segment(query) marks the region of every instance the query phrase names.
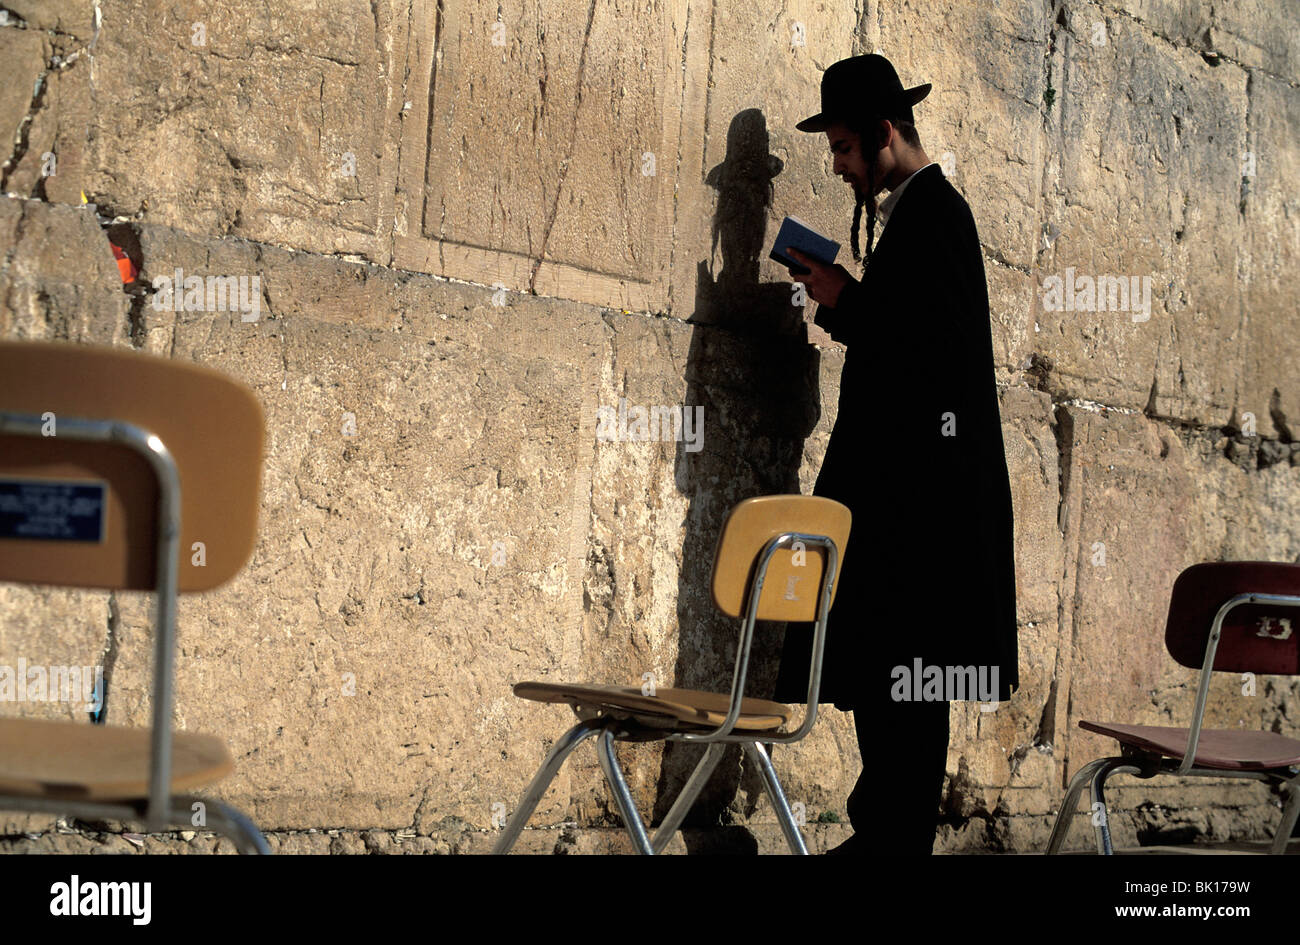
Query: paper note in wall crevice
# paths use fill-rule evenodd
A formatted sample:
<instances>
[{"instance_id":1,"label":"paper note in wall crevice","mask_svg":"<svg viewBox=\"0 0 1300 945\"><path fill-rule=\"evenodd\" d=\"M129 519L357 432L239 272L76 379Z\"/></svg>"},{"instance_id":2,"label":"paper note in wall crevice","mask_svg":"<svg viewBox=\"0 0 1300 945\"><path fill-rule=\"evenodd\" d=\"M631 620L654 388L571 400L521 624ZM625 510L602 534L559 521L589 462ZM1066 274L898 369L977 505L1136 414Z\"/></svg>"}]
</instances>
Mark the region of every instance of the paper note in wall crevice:
<instances>
[{"instance_id":1,"label":"paper note in wall crevice","mask_svg":"<svg viewBox=\"0 0 1300 945\"><path fill-rule=\"evenodd\" d=\"M829 265L834 263L841 244L828 238L794 216L788 214L782 222L769 257L788 268L792 275L803 275L811 271L786 254L786 250L793 248Z\"/></svg>"}]
</instances>

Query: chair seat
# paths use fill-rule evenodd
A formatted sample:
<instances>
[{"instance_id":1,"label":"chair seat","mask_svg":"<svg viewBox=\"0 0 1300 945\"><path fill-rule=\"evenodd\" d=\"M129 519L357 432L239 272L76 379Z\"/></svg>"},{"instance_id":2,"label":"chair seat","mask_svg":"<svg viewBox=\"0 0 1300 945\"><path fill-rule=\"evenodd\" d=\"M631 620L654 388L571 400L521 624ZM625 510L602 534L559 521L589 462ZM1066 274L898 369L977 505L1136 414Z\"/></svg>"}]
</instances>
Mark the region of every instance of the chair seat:
<instances>
[{"instance_id":1,"label":"chair seat","mask_svg":"<svg viewBox=\"0 0 1300 945\"><path fill-rule=\"evenodd\" d=\"M1264 770L1300 764L1300 741L1271 732L1201 729L1194 762L1197 767L1231 770ZM1182 760L1186 750L1189 733L1188 728L1100 723L1080 720L1080 728L1117 739L1120 743Z\"/></svg>"},{"instance_id":2,"label":"chair seat","mask_svg":"<svg viewBox=\"0 0 1300 945\"><path fill-rule=\"evenodd\" d=\"M724 721L730 705L730 694L684 689L658 688L655 696L644 696L639 688L580 684L557 684L537 682L525 682L514 685L513 692L519 697L535 701L561 703L600 709L614 716L645 717L656 720L670 720L682 729L697 726L716 727ZM787 705L762 699L744 698L740 714L734 727L734 731L775 731L789 721L793 713Z\"/></svg>"},{"instance_id":3,"label":"chair seat","mask_svg":"<svg viewBox=\"0 0 1300 945\"><path fill-rule=\"evenodd\" d=\"M151 733L149 729L101 726L86 723L14 718L0 719L0 794L95 801L117 801L143 799L148 796ZM224 741L211 735L178 732L173 734L171 787L174 794L219 780L233 770L233 760Z\"/></svg>"}]
</instances>

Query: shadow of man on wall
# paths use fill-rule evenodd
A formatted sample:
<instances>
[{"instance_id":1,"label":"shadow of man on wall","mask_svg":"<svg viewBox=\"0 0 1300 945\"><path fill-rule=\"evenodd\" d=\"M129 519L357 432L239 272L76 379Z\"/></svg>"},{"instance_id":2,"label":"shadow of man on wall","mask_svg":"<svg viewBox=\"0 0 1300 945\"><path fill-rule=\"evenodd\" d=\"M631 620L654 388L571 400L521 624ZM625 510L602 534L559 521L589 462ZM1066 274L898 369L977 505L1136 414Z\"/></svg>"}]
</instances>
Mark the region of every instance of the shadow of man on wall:
<instances>
[{"instance_id":1,"label":"shadow of man on wall","mask_svg":"<svg viewBox=\"0 0 1300 945\"><path fill-rule=\"evenodd\" d=\"M766 118L755 108L737 113L729 124L725 159L706 174L706 183L718 192L708 259L698 262L694 326L686 370L686 406L704 406L705 434L697 452L678 444L675 471L677 489L690 498L678 592L679 645L673 680L674 687L730 692L741 623L715 611L710 590L715 542L728 511L741 500L755 495L802 492L798 476L806 440L820 417L819 352L808 341L803 308L795 305L790 281L759 282L761 259L766 255L774 179L783 171L783 162L770 152ZM684 822L683 837L691 853L756 853L756 839L745 829L717 832L730 822L733 800L742 793L741 810L749 817L764 790L757 770L750 770L739 746L730 746ZM668 742L663 753L652 824L664 818L705 749L704 745ZM757 623L745 694L767 698L775 682L784 624ZM722 267L714 274L711 263L720 255ZM689 830L708 827L707 834Z\"/></svg>"}]
</instances>

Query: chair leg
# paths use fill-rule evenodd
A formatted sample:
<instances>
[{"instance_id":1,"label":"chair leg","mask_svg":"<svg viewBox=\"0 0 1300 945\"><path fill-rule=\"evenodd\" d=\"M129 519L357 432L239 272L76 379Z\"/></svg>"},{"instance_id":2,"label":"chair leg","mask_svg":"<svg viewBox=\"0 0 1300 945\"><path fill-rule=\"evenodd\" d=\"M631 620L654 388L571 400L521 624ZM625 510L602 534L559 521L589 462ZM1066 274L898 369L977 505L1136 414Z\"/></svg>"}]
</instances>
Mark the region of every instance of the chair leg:
<instances>
[{"instance_id":1,"label":"chair leg","mask_svg":"<svg viewBox=\"0 0 1300 945\"><path fill-rule=\"evenodd\" d=\"M206 827L230 838L240 854L270 855L271 851L263 835L250 818L235 807L213 800L201 798L181 798L172 815L174 824L185 824L190 820L193 802L197 800L206 805Z\"/></svg>"},{"instance_id":2,"label":"chair leg","mask_svg":"<svg viewBox=\"0 0 1300 945\"><path fill-rule=\"evenodd\" d=\"M1046 854L1051 855L1059 853L1077 812L1079 798L1082 792L1092 781L1096 772L1110 762L1117 759L1109 758L1102 758L1089 763L1080 768L1070 782L1049 838Z\"/></svg>"},{"instance_id":3,"label":"chair leg","mask_svg":"<svg viewBox=\"0 0 1300 945\"><path fill-rule=\"evenodd\" d=\"M251 820L237 808L208 798L172 794L161 831L192 828L193 803L204 804L204 823L197 829L214 831L231 839L239 853L269 855L271 851L263 835ZM107 819L143 825L147 833L161 832L147 829L146 801L89 802L50 798L0 796L0 809L45 813L89 819Z\"/></svg>"},{"instance_id":4,"label":"chair leg","mask_svg":"<svg viewBox=\"0 0 1300 945\"><path fill-rule=\"evenodd\" d=\"M638 813L616 758L614 727L607 727L601 733L597 743L599 761L613 792L626 828L638 853L646 855L653 855L654 851L646 833L645 827Z\"/></svg>"},{"instance_id":5,"label":"chair leg","mask_svg":"<svg viewBox=\"0 0 1300 945\"><path fill-rule=\"evenodd\" d=\"M556 742L532 780L491 852L495 855L503 855L509 852L542 797L569 754L584 740L602 729L606 720L596 718L582 721L569 730Z\"/></svg>"},{"instance_id":6,"label":"chair leg","mask_svg":"<svg viewBox=\"0 0 1300 945\"><path fill-rule=\"evenodd\" d=\"M1109 826L1109 812L1104 799L1104 787L1106 779L1113 773L1140 774L1142 769L1132 764L1130 759L1122 758L1109 758L1097 771L1092 781L1090 793L1092 803L1090 809L1096 813L1100 804L1101 818L1095 818L1094 830L1099 854L1106 855L1113 855Z\"/></svg>"},{"instance_id":7,"label":"chair leg","mask_svg":"<svg viewBox=\"0 0 1300 945\"><path fill-rule=\"evenodd\" d=\"M708 744L706 750L654 835L652 850L656 854L661 853L671 841L677 830L699 794L711 776L727 747L724 742L713 742Z\"/></svg>"},{"instance_id":8,"label":"chair leg","mask_svg":"<svg viewBox=\"0 0 1300 945\"><path fill-rule=\"evenodd\" d=\"M1283 811L1282 818L1270 849L1270 855L1280 855L1285 853L1297 820L1300 815L1300 778L1289 781L1285 785L1290 795L1289 800Z\"/></svg>"},{"instance_id":9,"label":"chair leg","mask_svg":"<svg viewBox=\"0 0 1300 945\"><path fill-rule=\"evenodd\" d=\"M792 853L798 855L808 855L808 851L788 804L778 778L765 749L758 741L744 743L744 749L757 764L762 775L766 792L773 806Z\"/></svg>"}]
</instances>

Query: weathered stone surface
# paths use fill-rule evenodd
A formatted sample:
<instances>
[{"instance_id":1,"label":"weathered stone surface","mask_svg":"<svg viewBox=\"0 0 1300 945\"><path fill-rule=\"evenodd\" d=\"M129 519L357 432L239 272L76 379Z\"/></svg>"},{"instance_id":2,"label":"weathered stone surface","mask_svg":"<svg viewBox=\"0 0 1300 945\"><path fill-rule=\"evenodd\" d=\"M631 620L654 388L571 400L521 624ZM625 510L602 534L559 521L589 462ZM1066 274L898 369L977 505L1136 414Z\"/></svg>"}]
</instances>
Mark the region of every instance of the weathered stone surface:
<instances>
[{"instance_id":1,"label":"weathered stone surface","mask_svg":"<svg viewBox=\"0 0 1300 945\"><path fill-rule=\"evenodd\" d=\"M1247 138L1246 72L1231 66L1213 69L1193 52L1170 48L1129 19L1109 21L1102 43L1093 43L1094 8L1086 6L1070 12L1069 28L1058 32L1059 105L1049 161L1055 179L1043 220L1051 243L1034 270L1039 289L1035 310L1040 351L1053 362L1053 381L1063 394L1205 423L1223 423L1233 404L1234 378L1240 376L1241 301L1233 253L1245 233L1240 218L1240 153ZM1150 313L1118 291L1099 293L1097 300L1070 299L1073 310L1064 309L1044 286L1050 276L1067 280L1122 278L1127 289L1135 277L1145 303L1149 286Z\"/></svg>"},{"instance_id":2,"label":"weathered stone surface","mask_svg":"<svg viewBox=\"0 0 1300 945\"><path fill-rule=\"evenodd\" d=\"M672 314L708 324L731 324L746 332L770 323L780 325L790 314L791 294L788 272L766 256L783 217L793 213L843 245L839 262L857 272L849 251L849 228L854 200L848 187L830 174L831 159L826 136L797 131L794 124L816 111L816 98L799 90L816 88L826 64L849 53L855 14L848 4L830 5L816 18L798 9L776 8L762 15L762 40L756 41L756 11L747 4L725 3L707 6L692 4L688 39L703 34L712 57L691 61L682 77L690 110L683 114L694 126L710 129L704 136L686 134L682 143L671 284ZM755 81L758 76L779 76L783 81Z\"/></svg>"},{"instance_id":3,"label":"weathered stone surface","mask_svg":"<svg viewBox=\"0 0 1300 945\"><path fill-rule=\"evenodd\" d=\"M101 3L102 25L70 69L87 74L49 105L82 114L87 123L57 136L58 153L84 142L95 156L77 168L80 186L92 199L128 215L147 212L153 222L209 233L233 233L325 251L373 249L381 200L384 154L379 131L395 114L384 79L391 68L376 31L388 28L386 6L372 11L363 4L330 4L330 13L234 5L215 14L165 4ZM150 37L147 56L135 49L142 36ZM350 243L340 234L357 234Z\"/></svg>"},{"instance_id":4,"label":"weathered stone surface","mask_svg":"<svg viewBox=\"0 0 1300 945\"><path fill-rule=\"evenodd\" d=\"M1298 295L1293 277L1300 259L1300 195L1293 183L1300 175L1300 145L1294 130L1300 126L1300 94L1293 71L1286 82L1266 74L1252 73L1249 88L1249 176L1241 180L1246 231L1239 252L1242 301L1243 364L1240 379L1241 392L1229 425L1242 428L1244 412L1253 412L1259 434L1295 441L1300 433L1300 360L1296 356L1298 331L1295 300ZM1294 43L1296 30L1275 30L1274 35L1286 33Z\"/></svg>"},{"instance_id":5,"label":"weathered stone surface","mask_svg":"<svg viewBox=\"0 0 1300 945\"><path fill-rule=\"evenodd\" d=\"M63 60L58 68L43 68L35 77L42 84L38 103L29 109L30 120L25 130L25 147L16 147L4 188L8 192L67 205L80 206L83 188L93 188L91 173L96 161L88 156L95 150L95 139L89 134L90 116L96 107L89 93L90 71L82 58L89 55L83 50L68 52L68 37L56 37L53 45L61 51L51 54L77 57Z\"/></svg>"},{"instance_id":6,"label":"weathered stone surface","mask_svg":"<svg viewBox=\"0 0 1300 945\"><path fill-rule=\"evenodd\" d=\"M1300 37L1295 29L1296 11L1283 0L1244 0L1224 7L1214 6L1210 17L1212 25L1206 37L1213 49L1207 51L1293 82L1300 71Z\"/></svg>"},{"instance_id":7,"label":"weathered stone surface","mask_svg":"<svg viewBox=\"0 0 1300 945\"><path fill-rule=\"evenodd\" d=\"M881 25L878 51L893 61L906 88L928 82L934 87L914 111L923 147L969 202L985 249L1003 264L1026 270L1032 265L1042 201L1040 181L1048 140L1042 135L1043 75L1042 63L1048 41L1045 6L1024 0L1008 4L969 4L915 8L875 3ZM949 55L951 37L961 35L968 53L957 58ZM1016 322L1024 322L1024 295L1017 297Z\"/></svg>"},{"instance_id":8,"label":"weathered stone surface","mask_svg":"<svg viewBox=\"0 0 1300 945\"><path fill-rule=\"evenodd\" d=\"M6 81L0 88L0 141L10 147L15 145L32 103L38 78L44 70L45 44L41 34L28 30L0 29L0 56L6 63ZM10 155L6 153L4 171L9 171Z\"/></svg>"},{"instance_id":9,"label":"weathered stone surface","mask_svg":"<svg viewBox=\"0 0 1300 945\"><path fill-rule=\"evenodd\" d=\"M1113 740L1077 729L1078 719L1178 726L1189 722L1198 673L1175 664L1164 649L1164 631L1173 579L1188 565L1211 560L1295 560L1300 534L1294 468L1285 465L1255 472L1242 471L1198 433L1182 436L1136 415L1101 413L1068 407L1060 409L1068 470L1063 519L1069 556L1062 588L1063 612L1068 619L1057 656L1059 685L1070 694L1068 709L1058 704L1055 721L1058 748L1067 762L1057 782L1062 786L1081 764L1116 751ZM1277 730L1279 716L1299 695L1294 681L1282 680L1246 698L1236 675L1219 674L1212 683L1205 724L1210 727ZM1173 805L1188 804L1195 788L1168 781L1137 783L1120 777L1112 794L1116 812L1173 795ZM1230 782L1224 801L1249 810L1254 823L1266 818L1271 807L1263 786Z\"/></svg>"},{"instance_id":10,"label":"weathered stone surface","mask_svg":"<svg viewBox=\"0 0 1300 945\"><path fill-rule=\"evenodd\" d=\"M434 808L481 819L526 776L532 757L483 767L480 753L537 744L554 729L533 712L523 724L537 734L523 740L510 686L569 649L579 611L573 542L575 459L588 361L601 332L596 316L564 317L541 301L520 299L494 310L488 293L264 248L258 261L271 307L252 325L224 313L172 313L172 355L219 367L253 387L267 411L268 446L261 542L246 572L224 589L182 606L180 643L187 667L178 671L179 709L190 728L241 732L234 747L242 762L227 790L261 820L297 827L327 824L392 827L411 823L420 798L433 791ZM202 246L143 228L146 257L201 274ZM236 273L255 262L246 246L233 245L209 262L218 272ZM383 329L370 326L355 311L392 292ZM412 325L395 324L393 312L410 306ZM125 655L148 642L142 635L122 644ZM372 286L362 298L350 295L358 279ZM201 695L216 687L226 694L218 701ZM342 433L352 413L356 437Z\"/></svg>"},{"instance_id":11,"label":"weathered stone surface","mask_svg":"<svg viewBox=\"0 0 1300 945\"><path fill-rule=\"evenodd\" d=\"M93 39L95 30L95 5L83 3L76 0L14 0L5 4L5 8L20 18L28 30L67 35L75 38L84 43Z\"/></svg>"},{"instance_id":12,"label":"weathered stone surface","mask_svg":"<svg viewBox=\"0 0 1300 945\"><path fill-rule=\"evenodd\" d=\"M110 344L121 343L129 336L128 312L130 299L123 293L121 280L107 239L91 210L32 201L0 198L0 237L6 250L0 266L0 337Z\"/></svg>"},{"instance_id":13,"label":"weathered stone surface","mask_svg":"<svg viewBox=\"0 0 1300 945\"><path fill-rule=\"evenodd\" d=\"M679 126L672 104L680 73L680 37L673 35L673 3L642 8L595 4L584 15L575 8L523 8L508 20L486 5L454 1L446 5L438 26L445 53L436 64L429 135L435 146L428 153L422 232L428 237L509 252L530 259L553 259L576 267L644 281L652 275L670 225L671 203L663 201L664 188L673 168ZM526 166L535 173L517 175Z\"/></svg>"}]
</instances>

